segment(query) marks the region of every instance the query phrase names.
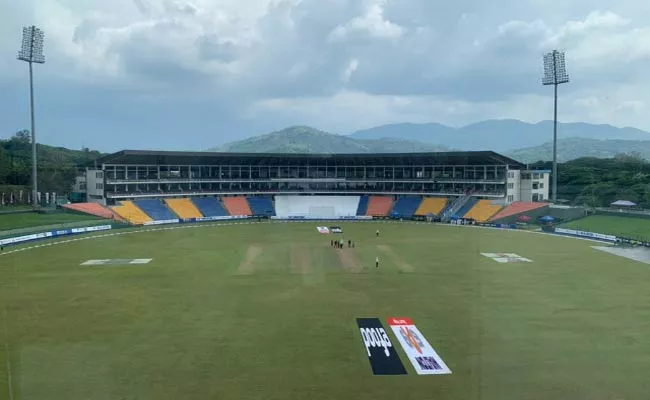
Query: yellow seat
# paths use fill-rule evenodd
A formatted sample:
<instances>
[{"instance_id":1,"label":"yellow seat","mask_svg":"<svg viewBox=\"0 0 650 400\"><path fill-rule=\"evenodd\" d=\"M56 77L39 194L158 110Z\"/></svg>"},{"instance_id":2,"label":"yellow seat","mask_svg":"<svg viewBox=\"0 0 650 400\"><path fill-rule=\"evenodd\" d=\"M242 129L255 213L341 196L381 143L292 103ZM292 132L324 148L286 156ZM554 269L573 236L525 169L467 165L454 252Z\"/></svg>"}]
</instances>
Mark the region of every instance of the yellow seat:
<instances>
[{"instance_id":1,"label":"yellow seat","mask_svg":"<svg viewBox=\"0 0 650 400\"><path fill-rule=\"evenodd\" d=\"M120 216L128 221L133 224L140 225L153 220L139 208L131 201L122 201L120 206L112 206L112 210Z\"/></svg>"},{"instance_id":2,"label":"yellow seat","mask_svg":"<svg viewBox=\"0 0 650 400\"><path fill-rule=\"evenodd\" d=\"M447 204L448 200L447 198L437 197L429 197L424 199L416 211L414 215L421 216L426 216L430 214L436 215L440 214Z\"/></svg>"},{"instance_id":3,"label":"yellow seat","mask_svg":"<svg viewBox=\"0 0 650 400\"><path fill-rule=\"evenodd\" d=\"M165 199L165 201L169 207L178 217L183 219L190 218L200 218L204 216L201 213L190 199L186 198L177 198L173 199Z\"/></svg>"},{"instance_id":4,"label":"yellow seat","mask_svg":"<svg viewBox=\"0 0 650 400\"><path fill-rule=\"evenodd\" d=\"M498 205L494 205L492 200L479 200L464 216L464 218L474 219L478 222L486 222L491 217L501 210L502 206Z\"/></svg>"}]
</instances>

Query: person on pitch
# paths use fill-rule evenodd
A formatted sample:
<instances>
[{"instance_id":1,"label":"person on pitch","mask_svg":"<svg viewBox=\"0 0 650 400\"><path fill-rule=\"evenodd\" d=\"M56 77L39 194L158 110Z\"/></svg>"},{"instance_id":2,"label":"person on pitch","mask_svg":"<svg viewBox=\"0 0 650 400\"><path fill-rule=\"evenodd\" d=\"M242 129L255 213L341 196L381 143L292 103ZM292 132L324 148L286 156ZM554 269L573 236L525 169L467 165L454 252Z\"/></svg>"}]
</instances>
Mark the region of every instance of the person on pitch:
<instances>
[{"instance_id":1,"label":"person on pitch","mask_svg":"<svg viewBox=\"0 0 650 400\"><path fill-rule=\"evenodd\" d=\"M380 267L379 266L379 258L377 255L375 262L376 260L375 264L376 262L376 268Z\"/></svg>"},{"instance_id":2,"label":"person on pitch","mask_svg":"<svg viewBox=\"0 0 650 400\"><path fill-rule=\"evenodd\" d=\"M380 235L380 233L379 228L376 232L376 237L379 237Z\"/></svg>"}]
</instances>

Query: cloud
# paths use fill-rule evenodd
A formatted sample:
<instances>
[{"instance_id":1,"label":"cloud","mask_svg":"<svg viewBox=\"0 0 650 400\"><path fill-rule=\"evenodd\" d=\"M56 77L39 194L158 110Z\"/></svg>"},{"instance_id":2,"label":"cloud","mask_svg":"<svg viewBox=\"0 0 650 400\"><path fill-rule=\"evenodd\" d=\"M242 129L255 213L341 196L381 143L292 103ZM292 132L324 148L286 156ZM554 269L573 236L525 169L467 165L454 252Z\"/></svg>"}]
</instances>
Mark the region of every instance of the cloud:
<instances>
[{"instance_id":1,"label":"cloud","mask_svg":"<svg viewBox=\"0 0 650 400\"><path fill-rule=\"evenodd\" d=\"M0 99L0 128L4 132L24 127L25 66L12 58L19 45L21 25L36 24L45 29L47 64L36 69L39 114L49 125L41 130L52 138L78 142L83 136L104 146L119 138L130 139L129 126L143 138L171 137L164 143L187 145L186 134L178 139L172 127L186 127L198 143L212 146L231 139L299 123L343 132L388 122L439 122L460 125L488 118L517 118L533 122L553 116L549 90L541 84L542 53L557 48L567 51L567 67L572 81L559 90L562 119L636 126L650 130L646 103L650 105L650 79L646 68L650 52L650 24L642 17L650 12L650 4L634 1L577 0L552 5L535 0L479 2L475 0L460 0L444 5L428 0L115 0L108 2L79 2L64 0L23 0L0 5L5 24L0 25L0 52L10 55L0 59L0 89L7 95ZM115 133L105 135L82 135L84 123L87 129Z\"/></svg>"},{"instance_id":2,"label":"cloud","mask_svg":"<svg viewBox=\"0 0 650 400\"><path fill-rule=\"evenodd\" d=\"M337 26L330 34L331 41L344 41L356 37L366 37L380 39L396 39L403 35L404 28L384 18L383 1L370 4L363 15L355 17L344 24Z\"/></svg>"},{"instance_id":3,"label":"cloud","mask_svg":"<svg viewBox=\"0 0 650 400\"><path fill-rule=\"evenodd\" d=\"M343 81L345 82L349 82L352 75L357 69L359 65L359 60L355 58L351 59L348 65L345 69L343 73Z\"/></svg>"}]
</instances>

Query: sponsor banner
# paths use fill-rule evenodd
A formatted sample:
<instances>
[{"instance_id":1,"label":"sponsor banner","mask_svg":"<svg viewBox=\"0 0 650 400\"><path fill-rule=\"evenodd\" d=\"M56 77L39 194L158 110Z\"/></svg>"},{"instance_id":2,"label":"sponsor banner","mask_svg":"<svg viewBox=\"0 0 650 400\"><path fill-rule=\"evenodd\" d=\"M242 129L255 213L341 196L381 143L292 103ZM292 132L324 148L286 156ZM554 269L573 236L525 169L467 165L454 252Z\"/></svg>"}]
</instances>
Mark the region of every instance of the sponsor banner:
<instances>
[{"instance_id":1,"label":"sponsor banner","mask_svg":"<svg viewBox=\"0 0 650 400\"><path fill-rule=\"evenodd\" d=\"M504 224L495 224L492 223L488 224L476 224L479 226L489 227L493 228L506 229L518 229L518 225L517 223L513 224L508 224L510 225Z\"/></svg>"},{"instance_id":2,"label":"sponsor banner","mask_svg":"<svg viewBox=\"0 0 650 400\"><path fill-rule=\"evenodd\" d=\"M409 318L394 318L388 318L388 323L393 331L418 375L434 375L451 374L452 372Z\"/></svg>"},{"instance_id":3,"label":"sponsor banner","mask_svg":"<svg viewBox=\"0 0 650 400\"><path fill-rule=\"evenodd\" d=\"M250 218L249 216L239 215L237 216L217 216L205 217L193 218L188 221L187 219L186 222L196 222L217 221L222 220L241 219Z\"/></svg>"},{"instance_id":4,"label":"sponsor banner","mask_svg":"<svg viewBox=\"0 0 650 400\"><path fill-rule=\"evenodd\" d=\"M322 234L329 234L330 232L330 230L326 227L321 226L317 227L318 232Z\"/></svg>"},{"instance_id":5,"label":"sponsor banner","mask_svg":"<svg viewBox=\"0 0 650 400\"><path fill-rule=\"evenodd\" d=\"M147 264L153 260L151 259L102 259L100 260L88 260L80 264L81 265L87 266L110 265L128 265L143 264Z\"/></svg>"},{"instance_id":6,"label":"sponsor banner","mask_svg":"<svg viewBox=\"0 0 650 400\"><path fill-rule=\"evenodd\" d=\"M78 228L60 230L38 233L15 237L3 239L0 240L0 246L18 244L51 237L65 236L73 234L101 231L112 229L111 225L100 225L102 226L97 226Z\"/></svg>"},{"instance_id":7,"label":"sponsor banner","mask_svg":"<svg viewBox=\"0 0 650 400\"><path fill-rule=\"evenodd\" d=\"M555 233L574 236L606 241L612 242L616 242L616 236L597 233L560 228L556 228Z\"/></svg>"},{"instance_id":8,"label":"sponsor banner","mask_svg":"<svg viewBox=\"0 0 650 400\"><path fill-rule=\"evenodd\" d=\"M341 216L337 217L329 216L272 216L269 218L276 220L371 220L374 218L371 216Z\"/></svg>"},{"instance_id":9,"label":"sponsor banner","mask_svg":"<svg viewBox=\"0 0 650 400\"><path fill-rule=\"evenodd\" d=\"M343 233L342 229L339 227L334 226L329 228L332 233Z\"/></svg>"},{"instance_id":10,"label":"sponsor banner","mask_svg":"<svg viewBox=\"0 0 650 400\"><path fill-rule=\"evenodd\" d=\"M181 221L178 219L172 219L168 220L155 220L146 222L142 225L149 226L154 225L173 224L179 223Z\"/></svg>"},{"instance_id":11,"label":"sponsor banner","mask_svg":"<svg viewBox=\"0 0 650 400\"><path fill-rule=\"evenodd\" d=\"M94 226L83 228L75 228L71 229L72 233L77 233L94 232L99 231L108 230L112 229L111 225L102 225L98 226Z\"/></svg>"},{"instance_id":12,"label":"sponsor banner","mask_svg":"<svg viewBox=\"0 0 650 400\"><path fill-rule=\"evenodd\" d=\"M407 372L380 321L378 318L357 318L357 322L365 349L374 375L405 375Z\"/></svg>"},{"instance_id":13,"label":"sponsor banner","mask_svg":"<svg viewBox=\"0 0 650 400\"><path fill-rule=\"evenodd\" d=\"M494 260L495 261L501 263L517 263L526 262L530 263L532 260L522 257L514 253L480 253L484 256Z\"/></svg>"}]
</instances>

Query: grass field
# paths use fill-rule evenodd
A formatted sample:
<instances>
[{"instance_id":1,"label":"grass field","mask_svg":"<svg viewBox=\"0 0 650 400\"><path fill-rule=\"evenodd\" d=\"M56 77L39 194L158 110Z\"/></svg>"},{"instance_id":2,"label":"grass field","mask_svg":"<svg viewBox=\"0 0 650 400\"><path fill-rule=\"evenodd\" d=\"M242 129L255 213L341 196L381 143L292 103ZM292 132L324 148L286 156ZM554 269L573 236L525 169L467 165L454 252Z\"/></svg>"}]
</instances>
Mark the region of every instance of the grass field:
<instances>
[{"instance_id":1,"label":"grass field","mask_svg":"<svg viewBox=\"0 0 650 400\"><path fill-rule=\"evenodd\" d=\"M571 229L593 232L646 240L650 240L650 219L627 217L612 216L598 215L594 215L560 225L561 227Z\"/></svg>"},{"instance_id":2,"label":"grass field","mask_svg":"<svg viewBox=\"0 0 650 400\"><path fill-rule=\"evenodd\" d=\"M647 399L650 391L647 368L650 363L650 266L591 249L592 242L538 234L435 225L356 223L341 224L346 238L357 241L356 249L331 249L330 236L317 234L314 223L256 223L126 234L42 247L0 257L0 398L26 399L70 400L79 399L405 399L567 399ZM361 317L379 317L387 330L386 317L410 317L454 373L447 376L417 376L392 332L388 334L410 374L403 376L373 376L355 319ZM147 265L88 267L79 264L87 259L153 258ZM482 256L481 252L514 252L534 262L501 264ZM382 259L380 269L373 267L376 255Z\"/></svg>"},{"instance_id":3,"label":"grass field","mask_svg":"<svg viewBox=\"0 0 650 400\"><path fill-rule=\"evenodd\" d=\"M102 219L88 215L64 212L50 213L39 213L34 212L30 213L0 214L0 231L49 225L52 225L84 221L95 221Z\"/></svg>"}]
</instances>

